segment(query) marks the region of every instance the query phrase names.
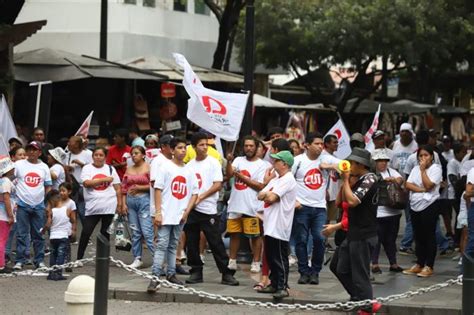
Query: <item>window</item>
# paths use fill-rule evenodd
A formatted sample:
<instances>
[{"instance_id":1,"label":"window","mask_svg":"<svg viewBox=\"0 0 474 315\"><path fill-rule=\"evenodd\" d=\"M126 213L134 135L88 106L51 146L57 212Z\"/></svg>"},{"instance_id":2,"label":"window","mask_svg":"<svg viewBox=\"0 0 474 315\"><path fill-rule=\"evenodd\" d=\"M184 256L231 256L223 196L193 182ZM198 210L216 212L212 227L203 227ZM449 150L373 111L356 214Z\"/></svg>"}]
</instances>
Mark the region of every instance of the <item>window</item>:
<instances>
[{"instance_id":1,"label":"window","mask_svg":"<svg viewBox=\"0 0 474 315\"><path fill-rule=\"evenodd\" d=\"M136 4L136 0L123 0L125 4Z\"/></svg>"},{"instance_id":2,"label":"window","mask_svg":"<svg viewBox=\"0 0 474 315\"><path fill-rule=\"evenodd\" d=\"M205 4L204 0L195 0L195 13L197 14L210 15L210 11L209 7Z\"/></svg>"},{"instance_id":3,"label":"window","mask_svg":"<svg viewBox=\"0 0 474 315\"><path fill-rule=\"evenodd\" d=\"M174 0L173 10L174 9L176 11L187 12L187 0Z\"/></svg>"},{"instance_id":4,"label":"window","mask_svg":"<svg viewBox=\"0 0 474 315\"><path fill-rule=\"evenodd\" d=\"M143 6L146 7L155 7L155 0L143 0Z\"/></svg>"}]
</instances>

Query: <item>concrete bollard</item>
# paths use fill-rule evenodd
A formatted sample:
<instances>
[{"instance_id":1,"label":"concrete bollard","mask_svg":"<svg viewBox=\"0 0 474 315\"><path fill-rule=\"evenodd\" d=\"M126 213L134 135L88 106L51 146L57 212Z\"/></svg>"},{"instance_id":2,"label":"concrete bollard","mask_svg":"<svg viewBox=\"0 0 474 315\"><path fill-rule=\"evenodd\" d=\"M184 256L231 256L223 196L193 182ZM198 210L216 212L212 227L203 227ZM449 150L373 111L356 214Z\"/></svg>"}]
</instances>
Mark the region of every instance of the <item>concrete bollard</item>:
<instances>
[{"instance_id":1,"label":"concrete bollard","mask_svg":"<svg viewBox=\"0 0 474 315\"><path fill-rule=\"evenodd\" d=\"M72 280L69 284L66 293L65 291L64 299L67 304L66 314L71 315L93 315L95 279L87 275L79 275Z\"/></svg>"}]
</instances>

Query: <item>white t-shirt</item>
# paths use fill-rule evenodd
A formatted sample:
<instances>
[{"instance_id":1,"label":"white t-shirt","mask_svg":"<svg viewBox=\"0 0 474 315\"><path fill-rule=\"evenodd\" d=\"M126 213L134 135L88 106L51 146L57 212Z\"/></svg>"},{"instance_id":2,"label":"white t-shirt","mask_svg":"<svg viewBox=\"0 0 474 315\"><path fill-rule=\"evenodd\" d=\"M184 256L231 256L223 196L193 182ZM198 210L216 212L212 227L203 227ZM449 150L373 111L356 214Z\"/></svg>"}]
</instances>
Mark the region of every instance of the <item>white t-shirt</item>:
<instances>
[{"instance_id":1,"label":"white t-shirt","mask_svg":"<svg viewBox=\"0 0 474 315\"><path fill-rule=\"evenodd\" d=\"M254 217L261 206L261 202L257 198L258 192L248 186L243 182L235 178L228 204L228 213L235 213L229 217L233 218L237 214L242 214ZM270 167L269 163L260 159L253 161L248 161L246 157L237 157L232 163L233 167L242 174L250 178L251 180L263 183L266 170Z\"/></svg>"},{"instance_id":2,"label":"white t-shirt","mask_svg":"<svg viewBox=\"0 0 474 315\"><path fill-rule=\"evenodd\" d=\"M457 229L461 229L468 226L468 221L467 206L466 201L464 198L465 193L463 193L461 198L460 201L460 209L459 213L457 217L457 223L456 227Z\"/></svg>"},{"instance_id":3,"label":"white t-shirt","mask_svg":"<svg viewBox=\"0 0 474 315\"><path fill-rule=\"evenodd\" d=\"M195 174L188 168L184 166L179 166L171 161L167 161L162 166L155 179L154 188L162 190L161 198L162 225L178 225L187 207L192 196L198 193L198 184Z\"/></svg>"},{"instance_id":4,"label":"white t-shirt","mask_svg":"<svg viewBox=\"0 0 474 315\"><path fill-rule=\"evenodd\" d=\"M436 164L432 164L427 170L427 174L429 178L436 186L429 192L420 193L410 192L410 206L413 211L419 212L424 210L438 199L440 195L439 192L440 184L442 180L442 170L440 165ZM417 164L413 169L408 178L407 181L420 187L423 187L420 168Z\"/></svg>"},{"instance_id":5,"label":"white t-shirt","mask_svg":"<svg viewBox=\"0 0 474 315\"><path fill-rule=\"evenodd\" d=\"M15 217L15 207L14 196L13 198L15 187L8 177L0 177L0 221L4 221L8 222L9 221L8 216L6 211L5 202L3 196L4 193L9 193L10 195L10 199L11 207L14 213L14 219Z\"/></svg>"},{"instance_id":6,"label":"white t-shirt","mask_svg":"<svg viewBox=\"0 0 474 315\"><path fill-rule=\"evenodd\" d=\"M401 214L403 210L392 209L385 206L378 206L377 211L377 218L379 218L393 216ZM394 169L392 168L386 168L388 169L380 173L383 179L390 177L398 178L402 178L401 174Z\"/></svg>"},{"instance_id":7,"label":"white t-shirt","mask_svg":"<svg viewBox=\"0 0 474 315\"><path fill-rule=\"evenodd\" d=\"M396 140L393 145L392 152L393 150L393 158L391 162L390 166L395 169L400 173L404 173L406 164L408 157L418 149L418 145L416 141L414 139L408 146L404 146L400 141L401 140Z\"/></svg>"},{"instance_id":8,"label":"white t-shirt","mask_svg":"<svg viewBox=\"0 0 474 315\"><path fill-rule=\"evenodd\" d=\"M442 155L446 160L447 161L451 161L449 160L455 159L455 157L453 149L448 150L450 151L444 151L441 153Z\"/></svg>"},{"instance_id":9,"label":"white t-shirt","mask_svg":"<svg viewBox=\"0 0 474 315\"><path fill-rule=\"evenodd\" d=\"M120 180L115 169L106 164L99 168L94 166L93 164L88 164L83 167L81 177L81 182L88 180L103 178L112 176L113 180L112 183L104 183L101 185L96 187L84 188L84 196L86 211L85 216L95 215L112 214L116 213L117 203L116 191L113 185L120 184Z\"/></svg>"},{"instance_id":10,"label":"white t-shirt","mask_svg":"<svg viewBox=\"0 0 474 315\"><path fill-rule=\"evenodd\" d=\"M297 183L292 173L290 171L281 177L273 178L262 191L270 191L276 194L280 197L280 200L270 205L264 204L264 218L263 222L264 226L264 235L285 241L289 241L291 233L296 201L296 189Z\"/></svg>"},{"instance_id":11,"label":"white t-shirt","mask_svg":"<svg viewBox=\"0 0 474 315\"><path fill-rule=\"evenodd\" d=\"M332 169L329 173L327 184L327 189L329 197L329 201L333 201L337 199L336 198L342 184L342 182L337 172L333 170ZM324 158L325 163L334 164L338 164L341 160L336 157L328 152L324 150L321 154Z\"/></svg>"},{"instance_id":12,"label":"white t-shirt","mask_svg":"<svg viewBox=\"0 0 474 315\"><path fill-rule=\"evenodd\" d=\"M460 176L461 162L454 158L450 160L449 161L447 165L448 185L448 199L455 199L455 190L453 185L449 179L449 175L454 175L459 179Z\"/></svg>"},{"instance_id":13,"label":"white t-shirt","mask_svg":"<svg viewBox=\"0 0 474 315\"><path fill-rule=\"evenodd\" d=\"M145 157L145 161L150 164L151 164L154 158L160 155L161 155L161 150L157 148L152 148L150 149L146 149L145 153L146 153Z\"/></svg>"},{"instance_id":14,"label":"white t-shirt","mask_svg":"<svg viewBox=\"0 0 474 315\"><path fill-rule=\"evenodd\" d=\"M68 207L65 205L57 208L52 208L52 222L50 230L50 239L59 239L68 238L71 228L71 224L70 219L67 214Z\"/></svg>"},{"instance_id":15,"label":"white t-shirt","mask_svg":"<svg viewBox=\"0 0 474 315\"><path fill-rule=\"evenodd\" d=\"M68 165L72 166L73 168L72 176L82 185L81 176L82 171L82 167L75 163L72 163L73 160L77 160L85 164L84 166L93 162L92 156L92 152L89 150L83 150L78 154L74 154L70 152L67 159Z\"/></svg>"},{"instance_id":16,"label":"white t-shirt","mask_svg":"<svg viewBox=\"0 0 474 315\"><path fill-rule=\"evenodd\" d=\"M419 162L417 157L417 153L415 152L409 156L406 162L405 168L404 170L404 174L410 174L413 169L416 165L419 165ZM434 152L434 164L442 165L441 164L441 162L439 156L437 152Z\"/></svg>"},{"instance_id":17,"label":"white t-shirt","mask_svg":"<svg viewBox=\"0 0 474 315\"><path fill-rule=\"evenodd\" d=\"M15 162L15 175L17 179L17 183L16 190L18 199L30 206L35 206L44 203L45 191L44 187L52 185L50 170L46 164L38 160L38 163L34 164L25 159L26 160L20 160Z\"/></svg>"},{"instance_id":18,"label":"white t-shirt","mask_svg":"<svg viewBox=\"0 0 474 315\"><path fill-rule=\"evenodd\" d=\"M209 190L212 185L216 182L222 182L223 180L222 169L220 164L217 159L207 156L204 160L198 161L195 159L191 160L186 166L192 172L196 175L196 179L198 184L198 193L199 195ZM195 208L196 211L206 214L212 215L217 213L217 203L219 195L219 191L201 201Z\"/></svg>"},{"instance_id":19,"label":"white t-shirt","mask_svg":"<svg viewBox=\"0 0 474 315\"><path fill-rule=\"evenodd\" d=\"M469 184L474 184L474 168L472 168L467 174L467 179L466 183ZM471 202L474 202L474 197L471 197Z\"/></svg>"},{"instance_id":20,"label":"white t-shirt","mask_svg":"<svg viewBox=\"0 0 474 315\"><path fill-rule=\"evenodd\" d=\"M65 182L65 173L64 169L62 165L57 163L58 164L54 164L50 169L50 172L54 173L57 177L55 180L52 180L52 189L58 190L60 185Z\"/></svg>"},{"instance_id":21,"label":"white t-shirt","mask_svg":"<svg viewBox=\"0 0 474 315\"><path fill-rule=\"evenodd\" d=\"M320 155L316 160L310 160L306 153L304 153L295 157L292 171L297 183L297 195L296 199L300 204L311 207L326 208L326 193L329 171L319 169L320 164L325 162L325 155Z\"/></svg>"},{"instance_id":22,"label":"white t-shirt","mask_svg":"<svg viewBox=\"0 0 474 315\"><path fill-rule=\"evenodd\" d=\"M69 198L68 200L63 203L63 206L65 206L72 211L76 211L77 209L76 204L73 200ZM72 233L72 223L70 223L70 228L69 235L73 234Z\"/></svg>"},{"instance_id":23,"label":"white t-shirt","mask_svg":"<svg viewBox=\"0 0 474 315\"><path fill-rule=\"evenodd\" d=\"M460 174L461 177L467 175L470 170L474 168L474 159L470 160L467 160L461 163L461 167Z\"/></svg>"},{"instance_id":24,"label":"white t-shirt","mask_svg":"<svg viewBox=\"0 0 474 315\"><path fill-rule=\"evenodd\" d=\"M154 182L159 172L162 165L166 162L170 161L165 155L161 154L157 155L152 161L150 165L150 182ZM156 211L155 206L155 199L154 188L151 184L150 187L150 212L151 216L154 216Z\"/></svg>"}]
</instances>

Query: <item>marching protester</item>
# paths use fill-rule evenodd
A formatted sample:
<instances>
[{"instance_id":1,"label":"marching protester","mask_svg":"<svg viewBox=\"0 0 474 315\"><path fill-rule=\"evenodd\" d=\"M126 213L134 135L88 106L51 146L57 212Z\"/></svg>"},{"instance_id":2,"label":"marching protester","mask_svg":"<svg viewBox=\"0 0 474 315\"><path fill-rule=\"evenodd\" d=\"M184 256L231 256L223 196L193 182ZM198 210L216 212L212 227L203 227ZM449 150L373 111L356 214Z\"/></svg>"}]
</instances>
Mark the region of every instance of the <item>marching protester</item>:
<instances>
[{"instance_id":1,"label":"marching protester","mask_svg":"<svg viewBox=\"0 0 474 315\"><path fill-rule=\"evenodd\" d=\"M144 239L152 257L154 256L154 251L155 247L154 240L154 229L149 207L150 201L150 166L145 160L145 150L140 144L132 147L131 152L131 156L134 164L127 169L122 181L122 198L123 212L128 214L128 220L129 226L132 232L132 253L134 257L134 261L130 266L134 268L138 268L142 266L142 238Z\"/></svg>"},{"instance_id":2,"label":"marching protester","mask_svg":"<svg viewBox=\"0 0 474 315\"><path fill-rule=\"evenodd\" d=\"M447 170L448 182L448 198L451 206L455 211L456 218L455 219L455 230L454 241L455 247L459 247L460 243L461 235L461 228L457 228L457 218L459 214L460 210L461 194L463 193L463 189L455 189L459 186L460 176L461 162L464 157L467 153L466 147L461 144L455 144L453 147L454 158L448 160Z\"/></svg>"},{"instance_id":3,"label":"marching protester","mask_svg":"<svg viewBox=\"0 0 474 315\"><path fill-rule=\"evenodd\" d=\"M327 206L327 222L335 221L338 217L338 213L339 211L336 205L336 198L340 188L341 182L339 175L337 171L331 170L329 173L329 177L327 191L328 195ZM338 149L338 144L339 142L337 136L332 134L327 134L323 139L324 145L324 149L321 155L328 155L329 157L336 158L334 154Z\"/></svg>"},{"instance_id":4,"label":"marching protester","mask_svg":"<svg viewBox=\"0 0 474 315\"><path fill-rule=\"evenodd\" d=\"M10 159L11 157L12 162L15 162L22 159L26 159L26 152L24 148L22 147L16 147L12 149L11 149L9 153Z\"/></svg>"},{"instance_id":5,"label":"marching protester","mask_svg":"<svg viewBox=\"0 0 474 315\"><path fill-rule=\"evenodd\" d=\"M474 257L474 167L468 172L467 179L466 190L464 196L466 202L467 214L467 239L465 248L463 252L471 257Z\"/></svg>"},{"instance_id":6,"label":"marching protester","mask_svg":"<svg viewBox=\"0 0 474 315\"><path fill-rule=\"evenodd\" d=\"M418 149L417 156L420 164L414 167L409 176L406 183L406 187L410 192L410 214L416 246L415 252L417 259L416 264L409 269L403 271L404 274L412 274L421 277L429 277L433 275L433 269L437 250L436 239L436 227L438 220L438 211L436 201L439 196L439 189L442 178L442 171L440 165L434 163L434 152L432 147L428 145L423 145Z\"/></svg>"},{"instance_id":7,"label":"marching protester","mask_svg":"<svg viewBox=\"0 0 474 315\"><path fill-rule=\"evenodd\" d=\"M258 194L258 199L264 201L264 220L263 220L265 240L265 251L270 270L270 285L258 292L264 293L272 293L274 298L279 299L289 296L288 287L289 264L288 257L289 242L291 231L291 227L295 210L296 194L296 182L291 170L294 163L294 158L290 151L281 151L270 156L274 159L273 167L276 173L273 178Z\"/></svg>"},{"instance_id":8,"label":"marching protester","mask_svg":"<svg viewBox=\"0 0 474 315\"><path fill-rule=\"evenodd\" d=\"M230 256L228 268L232 270L237 270L237 253L240 246L240 235L242 234L251 240L253 255L253 261L250 269L254 272L260 272L260 263L262 244L262 240L260 236L260 224L257 215L260 203L257 199L257 193L265 186L263 182L265 173L270 165L256 156L257 146L258 140L252 136L246 136L243 140L243 148L244 156L234 158L233 154L227 154L227 161L228 161L226 173L229 177L234 177L230 198L228 204L228 210L227 231L230 235Z\"/></svg>"},{"instance_id":9,"label":"marching protester","mask_svg":"<svg viewBox=\"0 0 474 315\"><path fill-rule=\"evenodd\" d=\"M33 131L32 137L32 141L36 142L37 144L40 148L41 152L40 159L45 163L47 163L47 159L48 151L54 148L52 144L46 142L46 136L43 128L39 127L35 127Z\"/></svg>"},{"instance_id":10,"label":"marching protester","mask_svg":"<svg viewBox=\"0 0 474 315\"><path fill-rule=\"evenodd\" d=\"M60 146L56 148L48 151L47 163L50 168L52 183L51 189L58 190L60 185L65 182L66 178L65 171L63 165L66 154Z\"/></svg>"},{"instance_id":11,"label":"marching protester","mask_svg":"<svg viewBox=\"0 0 474 315\"><path fill-rule=\"evenodd\" d=\"M10 273L13 271L10 267L6 266L6 248L9 237L11 227L15 221L15 217L16 207L13 195L14 195L15 186L10 179L14 174L14 170L15 166L9 157L2 157L0 160L0 274Z\"/></svg>"},{"instance_id":12,"label":"marching protester","mask_svg":"<svg viewBox=\"0 0 474 315\"><path fill-rule=\"evenodd\" d=\"M114 143L109 149L107 154L106 163L114 167L121 181L126 170L127 166L127 161L126 156L130 154L131 148L127 143L128 131L125 129L118 129L114 131L113 138Z\"/></svg>"},{"instance_id":13,"label":"marching protester","mask_svg":"<svg viewBox=\"0 0 474 315\"><path fill-rule=\"evenodd\" d=\"M162 166L155 178L154 188L155 198L155 213L154 224L158 226L158 238L157 245L155 249L152 272L157 277L161 276L165 259L167 263L166 278L169 282L182 285L184 283L176 277L176 256L179 239L185 223L197 199L198 189L198 185L195 174L192 173L190 169L186 167L183 160L186 154L186 141L179 138L174 138L170 140L169 145L172 151L173 158ZM151 280L146 291L152 293L156 292L159 288L159 282L156 280Z\"/></svg>"},{"instance_id":14,"label":"marching protester","mask_svg":"<svg viewBox=\"0 0 474 315\"><path fill-rule=\"evenodd\" d=\"M42 162L39 158L42 154L40 145L37 142L33 141L26 146L27 159L15 162L15 176L17 179L16 190L18 210L17 211L17 252L14 269L21 270L27 259L27 245L29 248L28 235L30 235L35 254L33 262L36 267L44 267L44 255L45 241L40 231L44 224L45 220L45 204L44 206L45 195L50 191L52 183L50 171L46 164Z\"/></svg>"},{"instance_id":15,"label":"marching protester","mask_svg":"<svg viewBox=\"0 0 474 315\"><path fill-rule=\"evenodd\" d=\"M402 123L399 130L399 139L394 141L391 148L393 152L393 158L391 161L391 166L395 169L401 174L404 174L406 162L409 156L413 153L418 149L418 145L414 138L414 134L412 126L410 123Z\"/></svg>"},{"instance_id":16,"label":"marching protester","mask_svg":"<svg viewBox=\"0 0 474 315\"><path fill-rule=\"evenodd\" d=\"M219 217L217 213L217 206L218 194L221 189L223 178L221 166L216 158L208 156L208 138L206 134L198 132L194 134L191 139L191 144L196 152L196 158L190 161L186 166L192 173L196 174L199 192L193 209L189 215L184 230L186 234L186 243L188 264L191 268L189 278L185 281L190 284L203 282L203 263L200 256L200 232L203 232L211 250L218 269L222 276L222 284L233 285L238 285L239 283L233 276L235 271L228 268L229 259L225 249L219 229Z\"/></svg>"},{"instance_id":17,"label":"marching protester","mask_svg":"<svg viewBox=\"0 0 474 315\"><path fill-rule=\"evenodd\" d=\"M72 184L69 182L63 182L59 187L59 193L61 205L65 205L69 209L71 210L69 217L71 222L68 236L69 240L67 243L67 247L65 259L65 262L70 262L72 257L71 252L71 243L76 243L77 223L77 207L74 201L70 197L72 193ZM73 270L70 268L66 268L66 272L70 272Z\"/></svg>"},{"instance_id":18,"label":"marching protester","mask_svg":"<svg viewBox=\"0 0 474 315\"><path fill-rule=\"evenodd\" d=\"M110 234L106 232L112 221L115 213L122 213L122 201L120 185L120 180L117 173L113 167L105 163L107 153L104 148L98 147L93 150L93 162L84 166L81 175L81 181L84 187L85 215L77 253L77 259L83 258L91 235L98 223L101 222L100 233L108 239Z\"/></svg>"}]
</instances>

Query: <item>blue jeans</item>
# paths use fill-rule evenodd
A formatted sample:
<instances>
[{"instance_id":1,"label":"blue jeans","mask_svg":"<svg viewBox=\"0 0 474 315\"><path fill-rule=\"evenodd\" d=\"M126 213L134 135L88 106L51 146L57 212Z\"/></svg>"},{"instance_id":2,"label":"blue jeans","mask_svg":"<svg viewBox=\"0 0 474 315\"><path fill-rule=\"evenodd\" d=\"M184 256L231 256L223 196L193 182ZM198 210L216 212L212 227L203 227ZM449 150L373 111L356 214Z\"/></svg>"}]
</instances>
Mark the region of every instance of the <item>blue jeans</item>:
<instances>
[{"instance_id":1,"label":"blue jeans","mask_svg":"<svg viewBox=\"0 0 474 315\"><path fill-rule=\"evenodd\" d=\"M321 233L324 224L326 224L327 216L326 209L304 206L302 208L295 211L293 225L295 240L295 250L298 261L298 270L300 274L305 275L317 274L321 271L324 258L325 244L325 238ZM308 238L310 234L313 239L313 247L311 263L311 267L308 266L308 252L307 248Z\"/></svg>"},{"instance_id":2,"label":"blue jeans","mask_svg":"<svg viewBox=\"0 0 474 315\"><path fill-rule=\"evenodd\" d=\"M465 250L465 254L470 255L468 256L474 257L474 203L472 203L470 208L468 210L468 229L467 244Z\"/></svg>"},{"instance_id":3,"label":"blue jeans","mask_svg":"<svg viewBox=\"0 0 474 315\"><path fill-rule=\"evenodd\" d=\"M29 206L24 207L22 206L18 206L17 217L17 250L16 263L25 264L27 257L28 236L31 235L31 240L33 244L34 252L35 256L33 262L36 266L44 261L44 254L45 242L43 236L40 232L45 223L45 213L44 208L33 208Z\"/></svg>"},{"instance_id":4,"label":"blue jeans","mask_svg":"<svg viewBox=\"0 0 474 315\"><path fill-rule=\"evenodd\" d=\"M404 210L406 223L404 235L401 241L400 247L403 249L407 249L412 247L413 239L413 232L410 215L409 211L410 209L410 205L408 204L406 208Z\"/></svg>"},{"instance_id":5,"label":"blue jeans","mask_svg":"<svg viewBox=\"0 0 474 315\"><path fill-rule=\"evenodd\" d=\"M128 219L130 228L132 232L131 238L132 244L132 253L135 258L141 258L143 253L142 244L141 240L143 236L150 251L152 258L155 250L154 239L154 232L152 220L149 208L150 206L150 197L148 193L135 196L127 195Z\"/></svg>"},{"instance_id":6,"label":"blue jeans","mask_svg":"<svg viewBox=\"0 0 474 315\"><path fill-rule=\"evenodd\" d=\"M183 229L184 224L180 224L176 225L162 225L158 230L158 240L154 255L152 271L153 275L160 276L162 273L162 266L164 262L166 256L167 264L167 275L171 276L176 273L176 258L177 246L179 241L180 235Z\"/></svg>"},{"instance_id":7,"label":"blue jeans","mask_svg":"<svg viewBox=\"0 0 474 315\"><path fill-rule=\"evenodd\" d=\"M446 235L443 235L440 224L439 214L438 217L436 227L436 240L438 248L441 251L447 250L450 246L449 239L444 236Z\"/></svg>"},{"instance_id":8,"label":"blue jeans","mask_svg":"<svg viewBox=\"0 0 474 315\"><path fill-rule=\"evenodd\" d=\"M61 239L51 239L50 242L50 247L51 251L50 256L50 266L57 265L61 265L65 263L68 252L69 244L69 240L68 238L65 238ZM62 275L62 271L63 270L59 269L55 272L51 270L50 275L53 274Z\"/></svg>"}]
</instances>

